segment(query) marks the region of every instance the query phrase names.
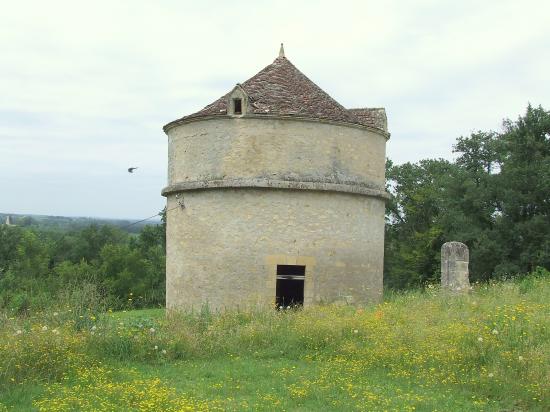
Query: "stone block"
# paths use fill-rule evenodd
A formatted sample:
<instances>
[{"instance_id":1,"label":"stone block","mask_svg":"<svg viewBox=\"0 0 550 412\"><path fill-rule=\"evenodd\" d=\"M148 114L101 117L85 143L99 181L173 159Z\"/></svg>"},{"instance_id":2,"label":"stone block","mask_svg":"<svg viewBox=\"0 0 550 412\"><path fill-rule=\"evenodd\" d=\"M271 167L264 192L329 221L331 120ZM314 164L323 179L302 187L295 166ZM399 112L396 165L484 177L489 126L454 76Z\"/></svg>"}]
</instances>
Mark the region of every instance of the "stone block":
<instances>
[{"instance_id":1,"label":"stone block","mask_svg":"<svg viewBox=\"0 0 550 412\"><path fill-rule=\"evenodd\" d=\"M469 261L469 251L467 246L460 242L453 241L443 244L441 251L441 284L442 288L450 290L454 292L466 292L470 290L469 275L469 271L468 267Z\"/></svg>"}]
</instances>

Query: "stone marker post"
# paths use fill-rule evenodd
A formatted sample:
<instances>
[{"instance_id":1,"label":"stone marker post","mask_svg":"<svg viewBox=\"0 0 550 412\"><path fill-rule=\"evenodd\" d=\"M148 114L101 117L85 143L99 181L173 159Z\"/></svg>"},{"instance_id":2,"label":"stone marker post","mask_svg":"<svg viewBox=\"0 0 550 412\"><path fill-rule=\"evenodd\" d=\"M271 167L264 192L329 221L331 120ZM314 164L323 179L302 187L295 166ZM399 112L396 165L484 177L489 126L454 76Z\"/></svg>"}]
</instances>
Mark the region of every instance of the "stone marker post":
<instances>
[{"instance_id":1,"label":"stone marker post","mask_svg":"<svg viewBox=\"0 0 550 412\"><path fill-rule=\"evenodd\" d=\"M466 292L470 289L468 265L469 263L469 251L467 246L460 242L451 241L444 244L441 249L441 284L442 288L457 292Z\"/></svg>"}]
</instances>

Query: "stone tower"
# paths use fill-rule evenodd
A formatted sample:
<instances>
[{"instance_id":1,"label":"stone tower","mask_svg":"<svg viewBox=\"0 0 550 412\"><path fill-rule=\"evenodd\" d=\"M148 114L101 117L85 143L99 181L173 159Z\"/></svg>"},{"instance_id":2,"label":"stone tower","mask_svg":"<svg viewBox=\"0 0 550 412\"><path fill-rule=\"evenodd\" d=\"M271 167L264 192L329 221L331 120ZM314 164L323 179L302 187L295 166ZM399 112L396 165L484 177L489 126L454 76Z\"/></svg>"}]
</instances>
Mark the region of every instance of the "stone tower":
<instances>
[{"instance_id":1,"label":"stone tower","mask_svg":"<svg viewBox=\"0 0 550 412\"><path fill-rule=\"evenodd\" d=\"M162 192L167 198L167 270L166 299L168 308L199 308L205 304L214 309L255 305L309 305L325 302L360 304L379 300L382 294L385 188L385 147L388 137L385 111L381 108L345 109L297 69L285 56L281 46L279 57L257 74L200 111L171 122L163 127L168 139L168 185Z\"/></svg>"}]
</instances>

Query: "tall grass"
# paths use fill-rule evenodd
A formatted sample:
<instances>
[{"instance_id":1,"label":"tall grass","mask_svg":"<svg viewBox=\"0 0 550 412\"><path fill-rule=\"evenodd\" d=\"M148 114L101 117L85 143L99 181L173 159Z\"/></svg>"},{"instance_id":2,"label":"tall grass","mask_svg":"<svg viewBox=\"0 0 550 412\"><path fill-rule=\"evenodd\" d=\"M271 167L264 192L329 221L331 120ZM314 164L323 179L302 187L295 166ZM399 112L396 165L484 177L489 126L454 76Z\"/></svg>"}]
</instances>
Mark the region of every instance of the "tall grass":
<instances>
[{"instance_id":1,"label":"tall grass","mask_svg":"<svg viewBox=\"0 0 550 412\"><path fill-rule=\"evenodd\" d=\"M367 384L364 378L375 370L387 377L472 392L473 401L480 405L498 401L510 406L543 410L550 407L550 272L540 270L525 279L478 285L467 295L450 295L436 287L393 295L382 304L363 308L344 306L322 306L298 310L275 311L262 309L242 311L183 313L174 313L169 316L142 316L137 312L125 316L110 313L95 290L87 289L67 291L63 304L52 310L26 317L0 316L0 387L18 384L61 381L84 367L101 367L102 362L130 361L158 365L183 360L203 359L207 361L230 358L277 359L282 358L320 363L320 375L294 390L305 396L316 388L329 388L337 382L342 387L350 385L350 391ZM357 390L357 401L369 402L366 392Z\"/></svg>"}]
</instances>

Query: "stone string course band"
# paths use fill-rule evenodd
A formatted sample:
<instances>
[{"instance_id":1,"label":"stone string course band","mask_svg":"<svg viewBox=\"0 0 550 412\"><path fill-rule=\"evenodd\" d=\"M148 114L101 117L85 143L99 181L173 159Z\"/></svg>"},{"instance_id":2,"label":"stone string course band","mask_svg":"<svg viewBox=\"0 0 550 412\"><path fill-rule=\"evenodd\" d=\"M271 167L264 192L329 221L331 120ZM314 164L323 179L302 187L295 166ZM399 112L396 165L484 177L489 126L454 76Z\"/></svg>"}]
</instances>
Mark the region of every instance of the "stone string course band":
<instances>
[{"instance_id":1,"label":"stone string course band","mask_svg":"<svg viewBox=\"0 0 550 412\"><path fill-rule=\"evenodd\" d=\"M390 199L390 195L385 191L360 185L342 184L319 182L295 181L264 179L224 179L222 180L212 180L181 182L167 187L162 190L162 196L183 191L223 188L268 188L277 189L304 190L340 192L380 198L386 200Z\"/></svg>"}]
</instances>

